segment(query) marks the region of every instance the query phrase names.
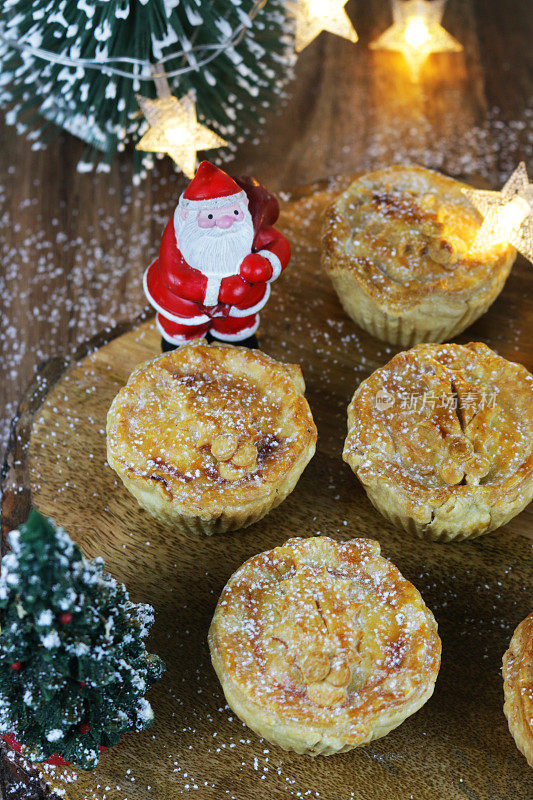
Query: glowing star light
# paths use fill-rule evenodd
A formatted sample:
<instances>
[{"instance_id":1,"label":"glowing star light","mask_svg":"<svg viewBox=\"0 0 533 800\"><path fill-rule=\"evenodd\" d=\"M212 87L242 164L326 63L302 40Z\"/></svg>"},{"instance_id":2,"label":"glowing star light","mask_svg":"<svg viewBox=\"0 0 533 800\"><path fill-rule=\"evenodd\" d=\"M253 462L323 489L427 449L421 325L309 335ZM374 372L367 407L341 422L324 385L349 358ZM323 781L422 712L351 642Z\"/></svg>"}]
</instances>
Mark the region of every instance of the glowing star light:
<instances>
[{"instance_id":1,"label":"glowing star light","mask_svg":"<svg viewBox=\"0 0 533 800\"><path fill-rule=\"evenodd\" d=\"M495 245L509 243L533 263L533 185L529 182L525 165L522 161L513 173L500 192L469 189L463 189L464 193L484 218L472 246L476 250L489 248Z\"/></svg>"},{"instance_id":2,"label":"glowing star light","mask_svg":"<svg viewBox=\"0 0 533 800\"><path fill-rule=\"evenodd\" d=\"M413 77L417 78L422 65L431 53L440 52L459 52L463 50L463 46L440 25L446 0L392 0L393 24L374 42L369 46L373 49L382 49L402 52L410 67Z\"/></svg>"},{"instance_id":3,"label":"glowing star light","mask_svg":"<svg viewBox=\"0 0 533 800\"><path fill-rule=\"evenodd\" d=\"M347 0L291 0L287 4L289 11L296 20L296 27L295 48L298 53L308 45L324 30L345 38L355 43L358 39L357 33L344 9Z\"/></svg>"},{"instance_id":4,"label":"glowing star light","mask_svg":"<svg viewBox=\"0 0 533 800\"><path fill-rule=\"evenodd\" d=\"M197 151L227 146L227 142L210 129L198 122L193 91L178 99L169 94L153 99L137 96L138 102L150 128L137 144L136 149L144 151L167 153L188 178L193 178L195 173Z\"/></svg>"}]
</instances>

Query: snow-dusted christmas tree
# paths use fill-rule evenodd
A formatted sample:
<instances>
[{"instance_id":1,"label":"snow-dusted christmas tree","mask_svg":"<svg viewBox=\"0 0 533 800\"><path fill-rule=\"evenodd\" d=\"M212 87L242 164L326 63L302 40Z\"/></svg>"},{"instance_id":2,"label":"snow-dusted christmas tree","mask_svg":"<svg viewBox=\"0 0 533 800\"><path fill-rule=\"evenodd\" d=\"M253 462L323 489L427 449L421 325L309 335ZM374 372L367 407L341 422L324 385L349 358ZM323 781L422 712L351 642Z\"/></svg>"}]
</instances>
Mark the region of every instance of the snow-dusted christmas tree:
<instances>
[{"instance_id":1,"label":"snow-dusted christmas tree","mask_svg":"<svg viewBox=\"0 0 533 800\"><path fill-rule=\"evenodd\" d=\"M165 73L192 67L187 73L168 79L172 93L181 97L194 89L199 120L214 129L233 145L259 126L264 112L281 92L290 75L294 56L294 40L284 0L157 0L146 2L139 0L33 0L5 0L0 7L0 105L9 108L8 121L16 124L17 133L27 132L37 148L50 138L52 123L68 130L104 154L100 164L104 167L127 140L138 141L140 128L145 126L135 95L155 96L153 80L137 81L105 71L101 62L112 57L124 60L107 65L131 74L163 60ZM64 60L94 59L97 69L66 64ZM152 155L135 156L147 165Z\"/></svg>"},{"instance_id":2,"label":"snow-dusted christmas tree","mask_svg":"<svg viewBox=\"0 0 533 800\"><path fill-rule=\"evenodd\" d=\"M117 744L121 733L144 730L151 724L154 715L144 694L165 669L159 657L146 653L144 640L153 622L153 609L149 606L130 602L125 588L104 572L102 559L87 560L65 531L33 510L26 523L8 536L11 549L2 560L0 581L0 734L22 746L23 756L34 761L44 761L55 754L88 770L97 764L101 749Z\"/></svg>"}]
</instances>

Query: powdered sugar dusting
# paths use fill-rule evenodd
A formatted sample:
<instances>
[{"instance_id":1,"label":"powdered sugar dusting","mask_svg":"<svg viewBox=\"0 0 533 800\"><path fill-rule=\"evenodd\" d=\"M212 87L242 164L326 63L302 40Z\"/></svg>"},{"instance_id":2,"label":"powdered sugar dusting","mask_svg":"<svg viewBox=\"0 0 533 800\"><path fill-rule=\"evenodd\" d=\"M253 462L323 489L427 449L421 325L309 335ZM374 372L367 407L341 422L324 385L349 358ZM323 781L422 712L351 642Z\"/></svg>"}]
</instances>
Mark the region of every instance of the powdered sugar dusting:
<instances>
[{"instance_id":1,"label":"powdered sugar dusting","mask_svg":"<svg viewBox=\"0 0 533 800\"><path fill-rule=\"evenodd\" d=\"M517 534L504 530L479 542L439 547L411 539L375 514L350 470L339 461L346 430L346 407L357 384L394 355L394 347L373 342L346 317L317 265L312 273L298 270L301 264L318 264L321 205L310 198L282 214L281 228L290 232L294 260L274 290L260 333L264 349L280 359L302 363L308 389L307 394L320 431L319 451L286 504L251 529L205 541L197 537L178 538L137 508L133 498L126 511L116 501L123 489L105 462L105 416L98 414L101 373L87 363L82 385L66 379L57 412L47 408L38 452L58 455L45 476L33 473L37 502L60 511L66 498L75 508L93 509L74 533L86 552L105 551L107 565L134 587L135 597L155 604L157 650L170 667L166 678L149 695L157 717L150 732L125 737L117 750L104 753L96 772L90 775L46 766L41 770L60 796L74 795L82 800L138 800L158 796L158 776L163 772L168 797L196 796L212 800L250 800L258 791L277 797L331 799L332 771L342 800L360 800L363 786L373 785L394 796L400 784L411 785L413 764L437 763L453 794L482 793L489 779L497 783L500 761L483 759L483 777L476 774L480 730L495 730L496 748L505 755L509 778L523 789L524 771L501 713L501 658L516 623L526 615L531 594L522 569L529 548ZM383 551L417 587L437 618L444 645L444 658L434 700L390 736L334 760L302 760L258 739L228 710L210 663L205 636L219 595L229 576L245 558L277 545L292 535L313 535L321 533L343 540L365 535L382 541ZM65 289L59 264L55 263L42 216L27 228L25 247L12 250L5 237L10 224L19 224L6 213L0 237L8 252L9 284L1 277L3 299L14 285L42 323L47 320L49 336L28 346L17 342L17 328L27 324L10 309L5 319L11 330L7 362L14 382L20 374L30 375L38 359L68 350L94 332L144 308L140 275L154 253L178 192L175 184L164 181L147 219L148 193L125 192L120 214L108 216L94 209L95 222L86 242L67 243L63 232L64 265L75 261ZM487 131L473 144L465 143L463 177L478 172L494 185L502 184L509 170L484 157L493 133ZM525 326L514 306L505 325L490 334L512 353L520 348ZM496 130L505 160L531 156L531 144L523 144L528 131ZM69 331L63 331L54 310L55 291L76 317ZM39 275L22 286L18 254L29 262L37 252ZM105 390L108 405L121 386L109 364ZM84 431L93 443L86 453L74 455L71 445ZM36 207L38 187L30 187L26 207L16 210L18 217ZM432 145L422 158L412 158L434 167L441 151ZM398 138L397 160L405 161L411 146ZM390 163L391 157L383 149L367 167ZM145 359L156 350L144 347L141 334L137 341ZM78 388L83 399L83 412L75 399ZM124 219L128 221L128 236L122 234ZM23 380L12 394L20 395ZM524 511L523 529L530 518Z\"/></svg>"}]
</instances>

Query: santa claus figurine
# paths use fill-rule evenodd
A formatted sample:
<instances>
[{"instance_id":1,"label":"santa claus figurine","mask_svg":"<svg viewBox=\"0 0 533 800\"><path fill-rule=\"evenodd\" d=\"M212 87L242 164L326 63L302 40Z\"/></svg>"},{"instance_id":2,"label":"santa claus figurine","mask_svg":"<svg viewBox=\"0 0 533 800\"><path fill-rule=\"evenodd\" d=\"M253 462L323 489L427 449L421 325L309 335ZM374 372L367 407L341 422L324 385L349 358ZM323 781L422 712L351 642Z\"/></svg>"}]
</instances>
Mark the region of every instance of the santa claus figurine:
<instances>
[{"instance_id":1,"label":"santa claus figurine","mask_svg":"<svg viewBox=\"0 0 533 800\"><path fill-rule=\"evenodd\" d=\"M248 346L257 346L255 334L259 324L259 312L267 303L270 293L270 283L278 277L289 261L291 249L286 238L273 227L279 215L278 201L254 178L235 179L205 160L199 166L195 176L181 197L163 235L158 258L148 268L144 276L144 290L149 301L157 311L157 324L163 338L162 349L168 350L194 339L205 337Z\"/></svg>"}]
</instances>

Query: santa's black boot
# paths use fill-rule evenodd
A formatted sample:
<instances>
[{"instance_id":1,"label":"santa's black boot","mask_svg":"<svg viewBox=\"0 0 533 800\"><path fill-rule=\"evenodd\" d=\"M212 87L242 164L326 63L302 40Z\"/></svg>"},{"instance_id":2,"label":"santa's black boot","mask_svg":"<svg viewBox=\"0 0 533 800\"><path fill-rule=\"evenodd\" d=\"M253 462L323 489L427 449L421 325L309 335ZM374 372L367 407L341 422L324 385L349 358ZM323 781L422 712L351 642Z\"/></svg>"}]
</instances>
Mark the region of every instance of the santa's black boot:
<instances>
[{"instance_id":1,"label":"santa's black boot","mask_svg":"<svg viewBox=\"0 0 533 800\"><path fill-rule=\"evenodd\" d=\"M259 349L258 337L254 334L253 335L237 342L234 343L238 346L246 347L250 349ZM164 353L174 351L180 346L169 342L163 337L161 339L161 351ZM222 341L214 337L208 332L205 337L205 339L209 344L213 342L218 343Z\"/></svg>"},{"instance_id":2,"label":"santa's black boot","mask_svg":"<svg viewBox=\"0 0 533 800\"><path fill-rule=\"evenodd\" d=\"M254 334L242 340L236 341L232 343L238 346L246 347L250 349L258 349L259 347L257 336ZM208 343L224 343L223 341L213 336L209 331L206 335L206 339Z\"/></svg>"},{"instance_id":3,"label":"santa's black boot","mask_svg":"<svg viewBox=\"0 0 533 800\"><path fill-rule=\"evenodd\" d=\"M169 352L174 350L177 349L178 345L173 344L169 342L163 337L161 339L161 350L164 354L164 352Z\"/></svg>"}]
</instances>

